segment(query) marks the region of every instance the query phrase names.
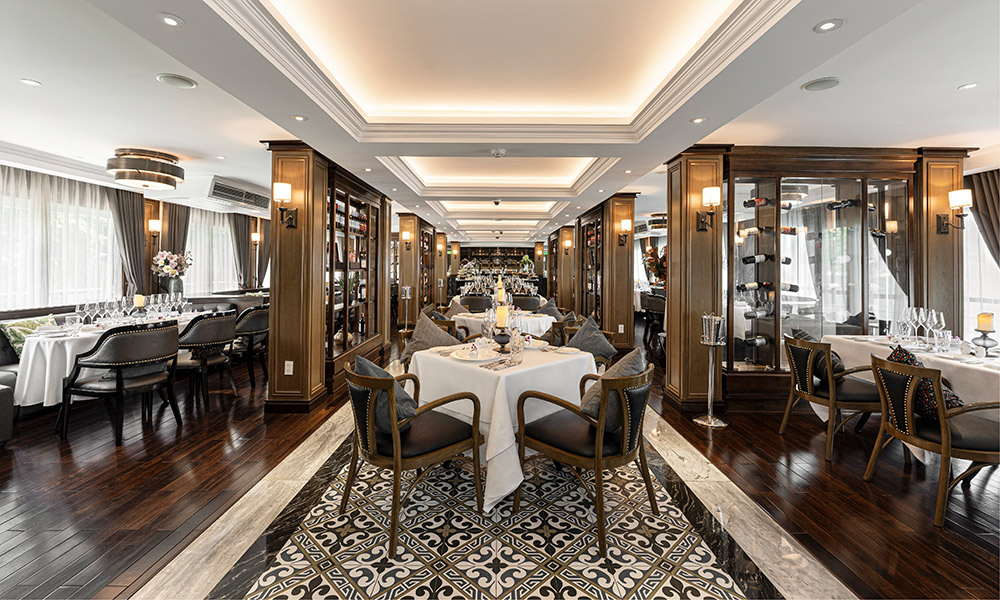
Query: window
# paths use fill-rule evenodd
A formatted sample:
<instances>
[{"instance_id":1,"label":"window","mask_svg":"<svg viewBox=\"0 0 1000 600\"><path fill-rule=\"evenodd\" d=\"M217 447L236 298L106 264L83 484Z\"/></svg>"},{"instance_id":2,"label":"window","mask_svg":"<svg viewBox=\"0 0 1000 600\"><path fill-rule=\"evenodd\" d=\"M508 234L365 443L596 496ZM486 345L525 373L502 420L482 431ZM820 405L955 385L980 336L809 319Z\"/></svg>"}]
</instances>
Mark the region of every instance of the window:
<instances>
[{"instance_id":1,"label":"window","mask_svg":"<svg viewBox=\"0 0 1000 600\"><path fill-rule=\"evenodd\" d=\"M214 292L236 289L238 287L230 222L225 214L191 208L187 248L192 257L192 265L184 278L185 294L189 296L209 295Z\"/></svg>"},{"instance_id":2,"label":"window","mask_svg":"<svg viewBox=\"0 0 1000 600\"><path fill-rule=\"evenodd\" d=\"M1000 268L990 253L981 235L975 219L971 215L965 220L964 243L964 304L963 309L964 323L961 331L953 331L953 335L960 335L965 341L980 336L975 330L978 313L989 312L1000 316ZM952 324L948 324L950 328L957 329Z\"/></svg>"},{"instance_id":3,"label":"window","mask_svg":"<svg viewBox=\"0 0 1000 600\"><path fill-rule=\"evenodd\" d=\"M10 310L70 305L80 302L122 296L122 268L106 189L100 186L0 165L0 273L4 281L0 287L0 310Z\"/></svg>"}]
</instances>

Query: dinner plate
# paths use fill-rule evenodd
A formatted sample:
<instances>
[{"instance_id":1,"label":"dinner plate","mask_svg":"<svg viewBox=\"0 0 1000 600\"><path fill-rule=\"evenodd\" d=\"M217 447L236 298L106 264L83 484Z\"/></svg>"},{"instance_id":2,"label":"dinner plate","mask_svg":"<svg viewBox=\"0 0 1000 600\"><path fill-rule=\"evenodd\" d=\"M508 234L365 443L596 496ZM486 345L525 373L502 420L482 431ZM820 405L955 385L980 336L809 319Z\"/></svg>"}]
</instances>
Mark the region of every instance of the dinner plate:
<instances>
[{"instance_id":1,"label":"dinner plate","mask_svg":"<svg viewBox=\"0 0 1000 600\"><path fill-rule=\"evenodd\" d=\"M548 341L532 338L524 347L525 349L532 350L544 348L550 345Z\"/></svg>"},{"instance_id":2,"label":"dinner plate","mask_svg":"<svg viewBox=\"0 0 1000 600\"><path fill-rule=\"evenodd\" d=\"M462 361L473 362L481 362L495 359L501 355L499 353L491 349L480 349L477 356L471 356L472 348L464 348L451 354L452 357Z\"/></svg>"},{"instance_id":3,"label":"dinner plate","mask_svg":"<svg viewBox=\"0 0 1000 600\"><path fill-rule=\"evenodd\" d=\"M564 346L555 351L556 353L563 354L575 354L581 352L579 348Z\"/></svg>"}]
</instances>

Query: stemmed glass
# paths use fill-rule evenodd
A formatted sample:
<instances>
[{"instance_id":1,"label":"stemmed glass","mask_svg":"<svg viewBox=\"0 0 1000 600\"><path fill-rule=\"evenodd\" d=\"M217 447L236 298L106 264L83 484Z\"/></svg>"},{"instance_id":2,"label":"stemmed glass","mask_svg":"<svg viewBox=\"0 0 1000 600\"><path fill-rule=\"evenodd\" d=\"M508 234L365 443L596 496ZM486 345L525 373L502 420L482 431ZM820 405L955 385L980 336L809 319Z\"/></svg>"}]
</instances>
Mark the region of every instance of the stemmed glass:
<instances>
[{"instance_id":1,"label":"stemmed glass","mask_svg":"<svg viewBox=\"0 0 1000 600\"><path fill-rule=\"evenodd\" d=\"M86 319L87 315L86 302L81 302L76 304L75 312L81 319L81 324Z\"/></svg>"},{"instance_id":2,"label":"stemmed glass","mask_svg":"<svg viewBox=\"0 0 1000 600\"><path fill-rule=\"evenodd\" d=\"M924 328L924 332L925 338L928 330L927 326L929 322L928 313L927 309L924 307L916 308L916 333L919 338L919 328L922 327Z\"/></svg>"},{"instance_id":3,"label":"stemmed glass","mask_svg":"<svg viewBox=\"0 0 1000 600\"><path fill-rule=\"evenodd\" d=\"M85 305L85 312L87 317L90 321L92 325L93 323L98 311L98 307L97 303L92 301L88 301Z\"/></svg>"}]
</instances>

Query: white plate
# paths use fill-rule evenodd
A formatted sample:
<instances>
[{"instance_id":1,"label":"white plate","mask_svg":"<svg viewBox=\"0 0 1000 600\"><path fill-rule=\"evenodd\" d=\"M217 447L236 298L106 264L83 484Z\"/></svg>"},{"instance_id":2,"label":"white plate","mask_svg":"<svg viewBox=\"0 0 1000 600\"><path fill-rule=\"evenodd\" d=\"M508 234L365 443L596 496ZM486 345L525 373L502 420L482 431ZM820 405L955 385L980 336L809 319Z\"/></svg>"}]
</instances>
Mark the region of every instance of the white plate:
<instances>
[{"instance_id":1,"label":"white plate","mask_svg":"<svg viewBox=\"0 0 1000 600\"><path fill-rule=\"evenodd\" d=\"M525 349L531 350L540 349L549 346L549 342L542 340L532 338L529 343L525 345Z\"/></svg>"},{"instance_id":2,"label":"white plate","mask_svg":"<svg viewBox=\"0 0 1000 600\"><path fill-rule=\"evenodd\" d=\"M495 359L501 355L499 353L491 349L480 349L477 357L471 356L471 348L466 348L452 353L451 356L459 360L471 362L481 362Z\"/></svg>"},{"instance_id":3,"label":"white plate","mask_svg":"<svg viewBox=\"0 0 1000 600\"><path fill-rule=\"evenodd\" d=\"M573 347L564 346L559 348L555 353L564 354L575 354L581 352L581 350L577 348Z\"/></svg>"}]
</instances>

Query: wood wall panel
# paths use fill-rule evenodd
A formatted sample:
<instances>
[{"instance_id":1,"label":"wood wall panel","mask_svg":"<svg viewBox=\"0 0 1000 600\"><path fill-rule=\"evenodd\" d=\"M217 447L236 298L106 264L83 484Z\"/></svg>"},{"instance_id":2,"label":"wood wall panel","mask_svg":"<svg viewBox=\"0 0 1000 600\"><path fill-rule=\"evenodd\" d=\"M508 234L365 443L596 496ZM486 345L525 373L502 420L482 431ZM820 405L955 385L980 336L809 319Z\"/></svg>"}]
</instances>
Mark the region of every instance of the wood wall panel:
<instances>
[{"instance_id":1,"label":"wood wall panel","mask_svg":"<svg viewBox=\"0 0 1000 600\"><path fill-rule=\"evenodd\" d=\"M621 221L625 219L635 222L634 206L635 202L635 194L618 194L606 200L604 210L604 228L602 276L604 280L602 285L603 329L614 333L614 345L619 348L631 348L634 344L634 268L634 239L632 233L628 234L625 246L620 246L618 238L622 232Z\"/></svg>"},{"instance_id":2,"label":"wood wall panel","mask_svg":"<svg viewBox=\"0 0 1000 600\"><path fill-rule=\"evenodd\" d=\"M572 226L565 226L559 229L559 250L557 254L558 270L557 306L576 311L576 297L574 290L576 267L576 258L578 243L576 236L576 228ZM565 244L568 239L572 246L567 250Z\"/></svg>"},{"instance_id":3,"label":"wood wall panel","mask_svg":"<svg viewBox=\"0 0 1000 600\"><path fill-rule=\"evenodd\" d=\"M439 232L435 234L435 246L433 250L435 258L435 280L432 282L435 287L434 292L435 302L439 305L447 303L447 285L448 263L448 256L447 252L448 246L447 235ZM437 286L440 279L441 286Z\"/></svg>"},{"instance_id":4,"label":"wood wall panel","mask_svg":"<svg viewBox=\"0 0 1000 600\"><path fill-rule=\"evenodd\" d=\"M545 254L544 252L545 242L535 242L533 258L534 262L534 274L540 277L544 275L544 262Z\"/></svg>"}]
</instances>

